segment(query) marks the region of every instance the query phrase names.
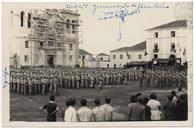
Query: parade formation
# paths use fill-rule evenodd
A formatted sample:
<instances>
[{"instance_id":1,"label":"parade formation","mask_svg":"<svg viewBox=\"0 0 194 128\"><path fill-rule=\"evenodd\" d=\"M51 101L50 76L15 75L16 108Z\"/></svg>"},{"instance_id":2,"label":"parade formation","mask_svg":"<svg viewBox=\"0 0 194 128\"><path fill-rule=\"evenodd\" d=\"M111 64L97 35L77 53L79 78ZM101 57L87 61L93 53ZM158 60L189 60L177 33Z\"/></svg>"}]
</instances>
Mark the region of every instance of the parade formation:
<instances>
[{"instance_id":1,"label":"parade formation","mask_svg":"<svg viewBox=\"0 0 194 128\"><path fill-rule=\"evenodd\" d=\"M124 69L102 69L80 68L73 68L57 67L53 68L45 66L41 67L33 66L35 67L21 68L11 68L10 75L11 73L10 80L11 84L10 88L10 92L25 95L46 95L49 93L56 95L58 95L58 88L74 89L91 88L96 88L103 89L104 86L109 85L113 86L116 85L123 85L130 86L128 81L134 81L139 82L140 87L155 88L176 88L180 86L186 87L187 83L187 73L185 69L181 69L176 66L171 66L165 67L167 66L154 67L150 69L139 67L135 67Z\"/></svg>"}]
</instances>

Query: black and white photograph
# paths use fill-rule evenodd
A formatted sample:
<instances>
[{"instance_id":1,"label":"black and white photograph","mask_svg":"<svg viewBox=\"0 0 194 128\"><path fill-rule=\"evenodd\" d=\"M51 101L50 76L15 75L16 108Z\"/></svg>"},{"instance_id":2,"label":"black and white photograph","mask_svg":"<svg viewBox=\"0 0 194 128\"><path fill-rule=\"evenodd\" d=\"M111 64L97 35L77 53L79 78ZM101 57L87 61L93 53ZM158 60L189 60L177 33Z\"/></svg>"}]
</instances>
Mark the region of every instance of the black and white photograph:
<instances>
[{"instance_id":1,"label":"black and white photograph","mask_svg":"<svg viewBox=\"0 0 194 128\"><path fill-rule=\"evenodd\" d=\"M3 8L4 25L3 31L5 34L3 44L3 91L4 115L7 113L7 118L3 117L5 122L35 122L78 123L93 123L97 122L106 123L114 122L123 123L136 123L140 124L144 122L152 123L161 122L164 126L166 122L176 125L175 122L182 123L192 121L192 77L190 77L192 73L193 31L193 2L82 2L65 2L63 3L4 3Z\"/></svg>"}]
</instances>

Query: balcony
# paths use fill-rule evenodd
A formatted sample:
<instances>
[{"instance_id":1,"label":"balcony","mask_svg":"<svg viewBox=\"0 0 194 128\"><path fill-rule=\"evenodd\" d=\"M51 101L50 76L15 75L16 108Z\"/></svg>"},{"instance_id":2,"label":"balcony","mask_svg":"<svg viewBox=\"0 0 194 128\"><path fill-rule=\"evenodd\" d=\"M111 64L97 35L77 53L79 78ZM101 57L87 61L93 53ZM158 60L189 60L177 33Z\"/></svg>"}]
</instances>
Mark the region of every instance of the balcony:
<instances>
[{"instance_id":1,"label":"balcony","mask_svg":"<svg viewBox=\"0 0 194 128\"><path fill-rule=\"evenodd\" d=\"M159 51L159 49L153 49L153 53L158 53Z\"/></svg>"}]
</instances>

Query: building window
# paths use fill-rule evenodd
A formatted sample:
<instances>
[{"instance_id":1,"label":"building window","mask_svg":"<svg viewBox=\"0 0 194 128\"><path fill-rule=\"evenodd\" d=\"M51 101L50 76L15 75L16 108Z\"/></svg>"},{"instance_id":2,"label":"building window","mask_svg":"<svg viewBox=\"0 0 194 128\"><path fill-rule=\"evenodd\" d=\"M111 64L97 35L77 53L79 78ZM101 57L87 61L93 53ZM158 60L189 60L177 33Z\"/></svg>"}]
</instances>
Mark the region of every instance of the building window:
<instances>
[{"instance_id":1,"label":"building window","mask_svg":"<svg viewBox=\"0 0 194 128\"><path fill-rule=\"evenodd\" d=\"M140 53L138 56L138 59L142 59L142 55Z\"/></svg>"},{"instance_id":2,"label":"building window","mask_svg":"<svg viewBox=\"0 0 194 128\"><path fill-rule=\"evenodd\" d=\"M69 44L69 50L73 50L73 45L71 44Z\"/></svg>"},{"instance_id":3,"label":"building window","mask_svg":"<svg viewBox=\"0 0 194 128\"><path fill-rule=\"evenodd\" d=\"M27 62L29 61L29 59L28 55L25 55L24 57L24 61Z\"/></svg>"},{"instance_id":4,"label":"building window","mask_svg":"<svg viewBox=\"0 0 194 128\"><path fill-rule=\"evenodd\" d=\"M171 52L176 52L175 47L175 43L173 42L171 42Z\"/></svg>"},{"instance_id":5,"label":"building window","mask_svg":"<svg viewBox=\"0 0 194 128\"><path fill-rule=\"evenodd\" d=\"M116 59L116 55L114 53L113 58L114 59Z\"/></svg>"},{"instance_id":6,"label":"building window","mask_svg":"<svg viewBox=\"0 0 194 128\"><path fill-rule=\"evenodd\" d=\"M82 56L82 61L86 60L85 59L85 55Z\"/></svg>"},{"instance_id":7,"label":"building window","mask_svg":"<svg viewBox=\"0 0 194 128\"><path fill-rule=\"evenodd\" d=\"M154 45L154 49L158 49L158 44L156 42Z\"/></svg>"},{"instance_id":8,"label":"building window","mask_svg":"<svg viewBox=\"0 0 194 128\"><path fill-rule=\"evenodd\" d=\"M69 56L70 61L72 61L72 55Z\"/></svg>"},{"instance_id":9,"label":"building window","mask_svg":"<svg viewBox=\"0 0 194 128\"><path fill-rule=\"evenodd\" d=\"M100 60L103 61L103 57L101 57Z\"/></svg>"},{"instance_id":10,"label":"building window","mask_svg":"<svg viewBox=\"0 0 194 128\"><path fill-rule=\"evenodd\" d=\"M158 38L158 32L154 32L154 37L157 38Z\"/></svg>"},{"instance_id":11,"label":"building window","mask_svg":"<svg viewBox=\"0 0 194 128\"><path fill-rule=\"evenodd\" d=\"M31 26L31 15L32 14L28 13L28 28L32 27Z\"/></svg>"},{"instance_id":12,"label":"building window","mask_svg":"<svg viewBox=\"0 0 194 128\"><path fill-rule=\"evenodd\" d=\"M40 47L43 47L43 42L41 40L39 43Z\"/></svg>"},{"instance_id":13,"label":"building window","mask_svg":"<svg viewBox=\"0 0 194 128\"><path fill-rule=\"evenodd\" d=\"M21 20L21 27L23 27L24 17L24 11L22 11L21 14L20 18Z\"/></svg>"},{"instance_id":14,"label":"building window","mask_svg":"<svg viewBox=\"0 0 194 128\"><path fill-rule=\"evenodd\" d=\"M54 46L54 42L50 41L48 41L48 46Z\"/></svg>"},{"instance_id":15,"label":"building window","mask_svg":"<svg viewBox=\"0 0 194 128\"><path fill-rule=\"evenodd\" d=\"M25 48L29 48L29 42L27 41L25 41Z\"/></svg>"},{"instance_id":16,"label":"building window","mask_svg":"<svg viewBox=\"0 0 194 128\"><path fill-rule=\"evenodd\" d=\"M75 26L76 20L72 20L72 33L75 33Z\"/></svg>"},{"instance_id":17,"label":"building window","mask_svg":"<svg viewBox=\"0 0 194 128\"><path fill-rule=\"evenodd\" d=\"M123 55L121 53L120 58L121 59L123 59Z\"/></svg>"},{"instance_id":18,"label":"building window","mask_svg":"<svg viewBox=\"0 0 194 128\"><path fill-rule=\"evenodd\" d=\"M67 19L66 28L69 29L70 29L70 21L71 20Z\"/></svg>"},{"instance_id":19,"label":"building window","mask_svg":"<svg viewBox=\"0 0 194 128\"><path fill-rule=\"evenodd\" d=\"M159 44L155 43L154 46L153 52L155 53L159 52L158 45Z\"/></svg>"},{"instance_id":20,"label":"building window","mask_svg":"<svg viewBox=\"0 0 194 128\"><path fill-rule=\"evenodd\" d=\"M171 37L175 37L175 31L171 31Z\"/></svg>"},{"instance_id":21,"label":"building window","mask_svg":"<svg viewBox=\"0 0 194 128\"><path fill-rule=\"evenodd\" d=\"M154 54L154 59L158 58L158 54Z\"/></svg>"},{"instance_id":22,"label":"building window","mask_svg":"<svg viewBox=\"0 0 194 128\"><path fill-rule=\"evenodd\" d=\"M131 55L127 55L128 59L131 59Z\"/></svg>"},{"instance_id":23,"label":"building window","mask_svg":"<svg viewBox=\"0 0 194 128\"><path fill-rule=\"evenodd\" d=\"M60 43L58 43L58 47L62 47L62 44Z\"/></svg>"}]
</instances>

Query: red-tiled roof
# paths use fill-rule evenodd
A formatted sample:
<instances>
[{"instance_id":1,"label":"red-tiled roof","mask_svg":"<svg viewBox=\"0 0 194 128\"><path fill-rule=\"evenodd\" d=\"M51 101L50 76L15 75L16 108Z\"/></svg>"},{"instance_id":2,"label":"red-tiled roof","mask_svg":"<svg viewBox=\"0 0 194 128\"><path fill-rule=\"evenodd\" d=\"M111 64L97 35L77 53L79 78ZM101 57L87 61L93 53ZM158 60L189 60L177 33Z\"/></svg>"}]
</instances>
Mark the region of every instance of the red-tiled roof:
<instances>
[{"instance_id":1,"label":"red-tiled roof","mask_svg":"<svg viewBox=\"0 0 194 128\"><path fill-rule=\"evenodd\" d=\"M113 52L121 52L134 51L139 51L147 49L146 48L146 41L144 41L140 43L130 47L124 47L110 51Z\"/></svg>"},{"instance_id":2,"label":"red-tiled roof","mask_svg":"<svg viewBox=\"0 0 194 128\"><path fill-rule=\"evenodd\" d=\"M160 29L171 28L186 27L187 27L187 21L185 20L179 20L175 21L168 23L158 26L148 29L147 30L147 31L156 29Z\"/></svg>"}]
</instances>

